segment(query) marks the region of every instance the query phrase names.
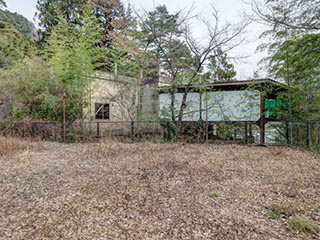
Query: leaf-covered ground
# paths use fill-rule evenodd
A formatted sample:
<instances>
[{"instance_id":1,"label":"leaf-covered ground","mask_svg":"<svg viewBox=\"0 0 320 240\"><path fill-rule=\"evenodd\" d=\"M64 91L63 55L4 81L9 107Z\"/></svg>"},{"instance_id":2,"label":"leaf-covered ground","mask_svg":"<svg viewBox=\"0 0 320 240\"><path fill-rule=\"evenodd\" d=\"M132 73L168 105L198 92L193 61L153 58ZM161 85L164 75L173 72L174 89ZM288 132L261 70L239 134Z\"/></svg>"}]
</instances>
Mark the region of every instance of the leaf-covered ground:
<instances>
[{"instance_id":1,"label":"leaf-covered ground","mask_svg":"<svg viewBox=\"0 0 320 240\"><path fill-rule=\"evenodd\" d=\"M39 143L15 153L2 155L0 161L0 239L7 239L319 239L320 215L320 157L309 153L283 147L251 147L235 145L221 146L213 145L163 144L125 144L110 142L96 144L77 144ZM315 225L317 229L311 232L294 230L289 221L296 216L302 217Z\"/></svg>"}]
</instances>

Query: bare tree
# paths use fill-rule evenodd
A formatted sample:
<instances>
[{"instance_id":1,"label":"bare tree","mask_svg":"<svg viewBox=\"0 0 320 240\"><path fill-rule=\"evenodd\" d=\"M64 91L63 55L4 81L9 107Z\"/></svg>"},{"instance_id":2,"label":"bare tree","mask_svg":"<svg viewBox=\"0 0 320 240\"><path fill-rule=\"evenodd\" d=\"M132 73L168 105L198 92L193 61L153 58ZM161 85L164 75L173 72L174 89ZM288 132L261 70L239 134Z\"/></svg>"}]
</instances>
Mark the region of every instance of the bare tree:
<instances>
[{"instance_id":1,"label":"bare tree","mask_svg":"<svg viewBox=\"0 0 320 240\"><path fill-rule=\"evenodd\" d=\"M188 47L192 53L194 57L195 61L193 72L189 79L188 83L186 85L183 93L182 100L179 111L178 116L178 121L182 121L183 114L185 109L186 105L187 96L194 80L200 72L201 73L207 62L215 53L217 49L221 49L225 53L230 51L240 45L243 41L242 35L250 22L248 20L244 20L236 23L227 22L221 25L221 22L218 15L218 12L215 7L211 5L212 10L211 15L211 19L207 20L203 18L200 18L201 23L205 25L207 30L206 37L206 41L202 41L194 37L192 31L188 22L184 25L184 29L183 33L185 41Z\"/></svg>"},{"instance_id":2,"label":"bare tree","mask_svg":"<svg viewBox=\"0 0 320 240\"><path fill-rule=\"evenodd\" d=\"M245 20L238 23L227 22L223 25L218 17L218 11L212 6L212 18L208 20L199 17L201 14L194 14L194 5L188 9L180 10L172 14L168 12L165 6L159 6L152 12L145 12L145 16L140 18L142 25L142 29L148 33L147 41L148 41L147 47L156 54L158 63L158 76L164 74L171 79L171 84L172 88L170 92L171 96L171 115L172 121L182 121L186 104L187 96L192 85L199 82L198 74L202 73L208 60L215 55L216 50L219 49L224 52L228 52L241 44L243 40L241 36L249 22ZM200 20L200 24L206 25L207 34L205 40L195 37L191 28L191 21L196 19ZM185 84L185 88L178 114L176 113L175 104L175 87L181 84Z\"/></svg>"}]
</instances>

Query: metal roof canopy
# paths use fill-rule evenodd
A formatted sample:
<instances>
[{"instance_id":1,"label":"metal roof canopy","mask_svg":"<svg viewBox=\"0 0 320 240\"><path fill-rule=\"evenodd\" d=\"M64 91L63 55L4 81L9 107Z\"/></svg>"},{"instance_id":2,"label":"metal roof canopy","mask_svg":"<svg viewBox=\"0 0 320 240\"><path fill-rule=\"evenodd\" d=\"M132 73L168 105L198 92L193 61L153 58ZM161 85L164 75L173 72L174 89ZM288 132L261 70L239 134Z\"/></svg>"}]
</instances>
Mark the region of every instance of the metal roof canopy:
<instances>
[{"instance_id":1,"label":"metal roof canopy","mask_svg":"<svg viewBox=\"0 0 320 240\"><path fill-rule=\"evenodd\" d=\"M288 86L284 84L268 78L265 79L257 79L237 81L220 82L206 83L205 85L201 84L189 84L174 86L164 86L158 87L159 93L167 93L175 89L179 93L185 92L186 88L189 87L189 92L199 92L201 88L205 87L206 91L230 91L241 90L252 89L260 91L261 95L260 110L260 119L256 122L260 129L260 145L265 145L265 125L267 121L264 117L264 100L269 98L274 99L280 93L286 92L288 90Z\"/></svg>"},{"instance_id":2,"label":"metal roof canopy","mask_svg":"<svg viewBox=\"0 0 320 240\"><path fill-rule=\"evenodd\" d=\"M280 93L287 91L287 85L283 84L271 79L265 79L241 80L237 81L217 82L202 84L189 84L189 92L199 92L201 88L205 87L207 91L225 91L240 90L244 90L250 88L261 91L266 91L265 98L275 98L279 92ZM159 94L166 93L174 88L179 93L184 92L188 84L183 85L172 86L162 86L158 87Z\"/></svg>"}]
</instances>

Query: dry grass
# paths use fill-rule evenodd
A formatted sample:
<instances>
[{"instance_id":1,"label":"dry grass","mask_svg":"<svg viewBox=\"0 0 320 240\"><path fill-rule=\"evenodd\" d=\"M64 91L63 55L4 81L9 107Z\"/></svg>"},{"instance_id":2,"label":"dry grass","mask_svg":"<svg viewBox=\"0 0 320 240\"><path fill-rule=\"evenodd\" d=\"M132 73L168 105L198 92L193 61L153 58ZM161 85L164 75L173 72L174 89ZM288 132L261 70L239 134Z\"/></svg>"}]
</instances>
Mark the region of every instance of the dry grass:
<instances>
[{"instance_id":1,"label":"dry grass","mask_svg":"<svg viewBox=\"0 0 320 240\"><path fill-rule=\"evenodd\" d=\"M20 138L10 137L0 136L0 157L12 155L18 152L27 151L32 151L36 149L38 150L42 149L44 145L43 143L38 141L30 142L19 139Z\"/></svg>"},{"instance_id":2,"label":"dry grass","mask_svg":"<svg viewBox=\"0 0 320 240\"><path fill-rule=\"evenodd\" d=\"M107 142L99 144L73 144L43 143L43 148L30 151L31 147L22 152L0 158L0 239L7 239L315 239L319 238L319 233L299 231L291 227L289 219L295 216L303 216L319 228L320 220L320 160L318 156L288 148L272 147L264 148L233 145L229 146L169 144L126 144ZM269 218L270 211L274 214L275 218Z\"/></svg>"}]
</instances>

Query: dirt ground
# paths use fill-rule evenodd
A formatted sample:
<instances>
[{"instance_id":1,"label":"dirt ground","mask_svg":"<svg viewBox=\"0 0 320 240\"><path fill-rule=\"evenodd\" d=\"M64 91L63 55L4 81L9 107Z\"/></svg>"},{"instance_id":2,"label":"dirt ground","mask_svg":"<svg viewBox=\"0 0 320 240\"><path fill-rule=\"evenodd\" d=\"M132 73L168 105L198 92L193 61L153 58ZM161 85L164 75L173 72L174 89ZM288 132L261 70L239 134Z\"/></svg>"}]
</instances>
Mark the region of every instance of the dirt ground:
<instances>
[{"instance_id":1,"label":"dirt ground","mask_svg":"<svg viewBox=\"0 0 320 240\"><path fill-rule=\"evenodd\" d=\"M43 142L22 145L21 149L10 153L1 154L0 161L0 239L234 239L320 239L319 231L320 223L320 157L310 153L283 147L261 147L229 145L153 144L126 144L111 142L88 144L66 144ZM290 221L298 216L306 220L315 227L310 231L295 229Z\"/></svg>"}]
</instances>

